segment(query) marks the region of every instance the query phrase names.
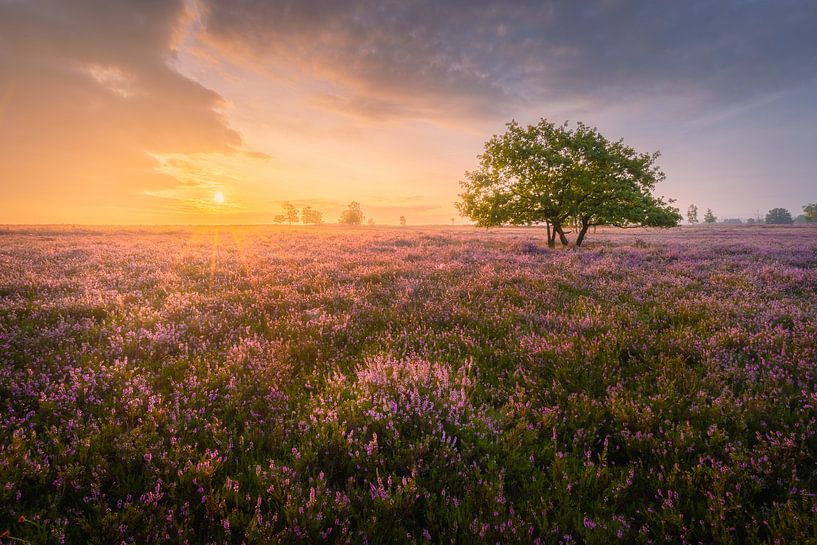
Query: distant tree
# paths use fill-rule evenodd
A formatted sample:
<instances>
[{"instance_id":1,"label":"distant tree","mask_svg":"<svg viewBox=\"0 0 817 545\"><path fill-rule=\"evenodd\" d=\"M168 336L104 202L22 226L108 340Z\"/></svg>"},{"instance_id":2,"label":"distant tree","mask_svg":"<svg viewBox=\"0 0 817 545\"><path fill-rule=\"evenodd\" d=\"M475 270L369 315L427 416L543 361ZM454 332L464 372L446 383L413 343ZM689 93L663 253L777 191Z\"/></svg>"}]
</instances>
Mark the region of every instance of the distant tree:
<instances>
[{"instance_id":1,"label":"distant tree","mask_svg":"<svg viewBox=\"0 0 817 545\"><path fill-rule=\"evenodd\" d=\"M687 211L687 222L690 224L695 224L699 223L698 214L698 207L694 204L690 204Z\"/></svg>"},{"instance_id":2,"label":"distant tree","mask_svg":"<svg viewBox=\"0 0 817 545\"><path fill-rule=\"evenodd\" d=\"M743 223L741 219L739 218L727 218L722 221L723 224L728 225L739 225Z\"/></svg>"},{"instance_id":3,"label":"distant tree","mask_svg":"<svg viewBox=\"0 0 817 545\"><path fill-rule=\"evenodd\" d=\"M289 202L284 202L282 206L284 210L284 215L288 223L291 224L295 222L298 222L299 216L297 208Z\"/></svg>"},{"instance_id":4,"label":"distant tree","mask_svg":"<svg viewBox=\"0 0 817 545\"><path fill-rule=\"evenodd\" d=\"M707 209L707 210L704 216L704 223L709 224L714 224L717 222L717 218L714 214L711 209Z\"/></svg>"},{"instance_id":5,"label":"distant tree","mask_svg":"<svg viewBox=\"0 0 817 545\"><path fill-rule=\"evenodd\" d=\"M754 225L756 222L755 218L748 218L746 223L750 225Z\"/></svg>"},{"instance_id":6,"label":"distant tree","mask_svg":"<svg viewBox=\"0 0 817 545\"><path fill-rule=\"evenodd\" d=\"M275 215L273 219L274 223L278 223L278 224L282 223L286 221L286 217L282 214L277 214L279 215Z\"/></svg>"},{"instance_id":7,"label":"distant tree","mask_svg":"<svg viewBox=\"0 0 817 545\"><path fill-rule=\"evenodd\" d=\"M817 222L817 203L811 203L803 207L803 212L807 222Z\"/></svg>"},{"instance_id":8,"label":"distant tree","mask_svg":"<svg viewBox=\"0 0 817 545\"><path fill-rule=\"evenodd\" d=\"M765 220L767 224L792 224L793 222L792 217L789 211L783 208L774 208L767 213Z\"/></svg>"},{"instance_id":9,"label":"distant tree","mask_svg":"<svg viewBox=\"0 0 817 545\"><path fill-rule=\"evenodd\" d=\"M452 225L455 224L455 218L452 217L451 220Z\"/></svg>"},{"instance_id":10,"label":"distant tree","mask_svg":"<svg viewBox=\"0 0 817 545\"><path fill-rule=\"evenodd\" d=\"M301 216L303 224L323 224L322 214L321 212L313 209L309 206L303 208Z\"/></svg>"},{"instance_id":11,"label":"distant tree","mask_svg":"<svg viewBox=\"0 0 817 545\"><path fill-rule=\"evenodd\" d=\"M371 226L375 225L373 218L369 218L368 222L367 222L369 226Z\"/></svg>"},{"instance_id":12,"label":"distant tree","mask_svg":"<svg viewBox=\"0 0 817 545\"><path fill-rule=\"evenodd\" d=\"M655 185L666 177L655 164L658 154L640 154L620 141L610 142L595 129L579 122L573 129L567 123L558 126L542 118L537 124L524 127L513 121L507 124L506 132L487 141L477 170L466 172L460 201L457 206L461 213L482 226L546 224L549 246L554 247L557 234L563 246L569 242L563 227L575 225L578 230L576 245L581 245L589 228L596 225L633 226L675 226L682 219L677 209L652 194Z\"/></svg>"},{"instance_id":13,"label":"distant tree","mask_svg":"<svg viewBox=\"0 0 817 545\"><path fill-rule=\"evenodd\" d=\"M809 223L809 219L805 214L801 214L794 218L794 223L797 224L802 224Z\"/></svg>"},{"instance_id":14,"label":"distant tree","mask_svg":"<svg viewBox=\"0 0 817 545\"><path fill-rule=\"evenodd\" d=\"M402 226L406 226L406 220L405 216L400 216L399 219L399 224Z\"/></svg>"},{"instance_id":15,"label":"distant tree","mask_svg":"<svg viewBox=\"0 0 817 545\"><path fill-rule=\"evenodd\" d=\"M355 201L350 203L347 209L343 211L339 219L339 224L354 225L358 225L362 224L364 217L359 203Z\"/></svg>"}]
</instances>

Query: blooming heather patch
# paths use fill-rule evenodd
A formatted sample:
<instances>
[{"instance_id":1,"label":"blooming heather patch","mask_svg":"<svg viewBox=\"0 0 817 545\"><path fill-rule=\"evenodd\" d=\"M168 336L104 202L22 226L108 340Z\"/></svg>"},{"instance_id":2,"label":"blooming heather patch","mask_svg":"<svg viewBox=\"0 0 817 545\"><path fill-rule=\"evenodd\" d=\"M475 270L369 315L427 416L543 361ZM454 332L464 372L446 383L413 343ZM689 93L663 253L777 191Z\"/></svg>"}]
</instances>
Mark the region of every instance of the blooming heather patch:
<instances>
[{"instance_id":1,"label":"blooming heather patch","mask_svg":"<svg viewBox=\"0 0 817 545\"><path fill-rule=\"evenodd\" d=\"M786 543L815 541L817 525L817 230L809 228L727 228L595 233L582 250L546 250L539 230L224 228L122 230L10 229L0 232L0 543L20 539L34 543L612 543Z\"/></svg>"}]
</instances>

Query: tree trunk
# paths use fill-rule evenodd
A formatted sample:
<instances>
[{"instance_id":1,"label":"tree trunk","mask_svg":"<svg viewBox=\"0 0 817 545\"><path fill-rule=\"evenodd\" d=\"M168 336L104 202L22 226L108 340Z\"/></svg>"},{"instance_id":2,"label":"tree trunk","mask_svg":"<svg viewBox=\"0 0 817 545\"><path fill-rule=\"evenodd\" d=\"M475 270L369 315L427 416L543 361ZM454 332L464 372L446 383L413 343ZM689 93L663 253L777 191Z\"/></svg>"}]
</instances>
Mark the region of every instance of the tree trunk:
<instances>
[{"instance_id":1,"label":"tree trunk","mask_svg":"<svg viewBox=\"0 0 817 545\"><path fill-rule=\"evenodd\" d=\"M561 242L563 246L567 246L569 243L569 241L560 225L554 227L560 238L560 242Z\"/></svg>"},{"instance_id":2,"label":"tree trunk","mask_svg":"<svg viewBox=\"0 0 817 545\"><path fill-rule=\"evenodd\" d=\"M555 248L555 234L556 236L555 227L552 230L550 222L546 222L547 232L547 243L549 248Z\"/></svg>"},{"instance_id":3,"label":"tree trunk","mask_svg":"<svg viewBox=\"0 0 817 545\"><path fill-rule=\"evenodd\" d=\"M583 220L582 223L581 229L578 235L576 242L577 247L581 245L590 226L589 222Z\"/></svg>"}]
</instances>

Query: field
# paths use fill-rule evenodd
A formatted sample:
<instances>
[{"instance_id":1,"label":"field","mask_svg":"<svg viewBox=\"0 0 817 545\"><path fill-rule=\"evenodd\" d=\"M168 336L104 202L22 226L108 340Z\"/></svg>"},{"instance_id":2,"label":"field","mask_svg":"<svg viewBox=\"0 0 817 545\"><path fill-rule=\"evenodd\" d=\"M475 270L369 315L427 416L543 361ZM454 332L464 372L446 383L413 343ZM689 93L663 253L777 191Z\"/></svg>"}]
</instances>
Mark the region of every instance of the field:
<instances>
[{"instance_id":1,"label":"field","mask_svg":"<svg viewBox=\"0 0 817 545\"><path fill-rule=\"evenodd\" d=\"M127 229L5 228L0 236L0 542L65 543L612 543L817 543L817 229L759 227L592 232L581 250L547 250L542 230L323 228L224 227Z\"/></svg>"}]
</instances>

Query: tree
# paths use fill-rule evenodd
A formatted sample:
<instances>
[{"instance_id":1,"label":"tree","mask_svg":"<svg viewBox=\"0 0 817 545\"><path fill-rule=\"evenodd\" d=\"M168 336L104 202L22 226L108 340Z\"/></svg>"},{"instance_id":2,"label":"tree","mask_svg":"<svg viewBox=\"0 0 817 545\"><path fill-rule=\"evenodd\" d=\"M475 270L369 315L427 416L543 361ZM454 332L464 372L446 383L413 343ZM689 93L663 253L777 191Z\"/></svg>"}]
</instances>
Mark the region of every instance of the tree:
<instances>
[{"instance_id":1,"label":"tree","mask_svg":"<svg viewBox=\"0 0 817 545\"><path fill-rule=\"evenodd\" d=\"M288 202L284 202L282 206L284 210L284 214L286 221L290 224L298 221L299 215L296 207Z\"/></svg>"},{"instance_id":2,"label":"tree","mask_svg":"<svg viewBox=\"0 0 817 545\"><path fill-rule=\"evenodd\" d=\"M766 213L766 224L789 224L793 223L792 217L789 211L783 208L775 208Z\"/></svg>"},{"instance_id":3,"label":"tree","mask_svg":"<svg viewBox=\"0 0 817 545\"><path fill-rule=\"evenodd\" d=\"M817 222L817 203L811 203L803 207L804 216L806 217L806 222Z\"/></svg>"},{"instance_id":4,"label":"tree","mask_svg":"<svg viewBox=\"0 0 817 545\"><path fill-rule=\"evenodd\" d=\"M355 201L350 203L347 209L343 211L339 219L339 224L354 225L358 225L362 224L364 217L359 203Z\"/></svg>"},{"instance_id":5,"label":"tree","mask_svg":"<svg viewBox=\"0 0 817 545\"><path fill-rule=\"evenodd\" d=\"M375 225L373 218L369 218L368 222L367 222L369 226L371 226Z\"/></svg>"},{"instance_id":6,"label":"tree","mask_svg":"<svg viewBox=\"0 0 817 545\"><path fill-rule=\"evenodd\" d=\"M698 207L694 204L690 204L687 211L687 222L690 224L695 224L699 223L698 214Z\"/></svg>"},{"instance_id":7,"label":"tree","mask_svg":"<svg viewBox=\"0 0 817 545\"><path fill-rule=\"evenodd\" d=\"M557 235L564 246L569 243L564 228L573 224L578 230L576 245L581 245L589 228L596 225L612 225L622 227L645 226L676 226L681 218L680 213L661 198L651 195L655 185L665 177L655 163L659 153L641 154L619 141L610 142L595 129L579 122L573 129L567 123L558 126L542 118L537 124L524 127L513 121L507 124L506 132L487 140L478 170L466 172L461 201L457 203L458 210L481 226L546 224L549 247L554 247Z\"/></svg>"},{"instance_id":8,"label":"tree","mask_svg":"<svg viewBox=\"0 0 817 545\"><path fill-rule=\"evenodd\" d=\"M708 208L704 216L704 223L709 224L714 224L717 222L717 218L714 214L711 209Z\"/></svg>"},{"instance_id":9,"label":"tree","mask_svg":"<svg viewBox=\"0 0 817 545\"><path fill-rule=\"evenodd\" d=\"M282 223L287 220L283 214L276 214L273 219L274 223Z\"/></svg>"},{"instance_id":10,"label":"tree","mask_svg":"<svg viewBox=\"0 0 817 545\"><path fill-rule=\"evenodd\" d=\"M309 206L303 208L301 216L303 224L323 224L322 214L321 212L313 209Z\"/></svg>"},{"instance_id":11,"label":"tree","mask_svg":"<svg viewBox=\"0 0 817 545\"><path fill-rule=\"evenodd\" d=\"M399 224L402 226L406 226L406 220L405 216L400 216L399 219Z\"/></svg>"}]
</instances>

